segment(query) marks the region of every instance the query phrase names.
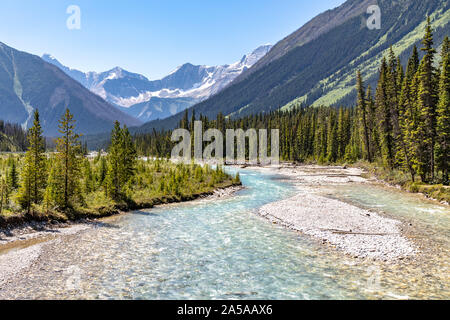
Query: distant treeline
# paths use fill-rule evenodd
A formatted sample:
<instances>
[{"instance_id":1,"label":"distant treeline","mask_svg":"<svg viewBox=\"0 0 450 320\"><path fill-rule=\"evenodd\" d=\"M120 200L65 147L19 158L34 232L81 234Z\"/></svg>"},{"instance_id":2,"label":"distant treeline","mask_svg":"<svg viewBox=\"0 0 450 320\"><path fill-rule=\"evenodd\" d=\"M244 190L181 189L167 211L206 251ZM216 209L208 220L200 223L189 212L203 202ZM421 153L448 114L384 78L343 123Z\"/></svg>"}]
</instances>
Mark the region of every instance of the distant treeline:
<instances>
[{"instance_id":1,"label":"distant treeline","mask_svg":"<svg viewBox=\"0 0 450 320\"><path fill-rule=\"evenodd\" d=\"M418 50L415 46L406 68L402 66L399 59L391 48L389 57L383 58L379 71L379 79L375 91L369 86L365 88L361 74L357 73L357 91L358 95L356 107L310 107L253 115L238 119L229 119L220 114L213 120L193 114L189 120L187 111L180 123L180 128L193 130L194 120L201 120L205 129L216 128L223 132L227 129L280 129L280 152L281 160L298 162L313 161L319 163L353 163L359 160L365 160L391 170L400 170L408 174L413 182L420 176L422 182L448 184L450 120L450 91L449 76L450 72L449 39L445 37L440 56L440 63L436 64L437 53L433 45L433 37L430 21L428 21L421 49L425 54L420 62ZM138 154L169 158L174 143L170 141L171 131L155 131L151 133L134 136Z\"/></svg>"},{"instance_id":2,"label":"distant treeline","mask_svg":"<svg viewBox=\"0 0 450 320\"><path fill-rule=\"evenodd\" d=\"M239 176L231 177L219 166L215 168L193 164L175 164L169 161L159 160L138 160L132 137L126 126L121 127L117 120L112 131L107 157L100 153L93 159L84 156L85 150L76 131L76 122L68 108L65 113L59 122L59 137L53 142L55 149L51 152L47 152L38 111L35 111L33 125L27 132L28 147L25 154L0 155L0 225L13 216L17 217L24 213L26 217L34 219L71 219L109 215L121 210L148 208L156 204L192 200L204 194L209 194L215 189L240 184Z\"/></svg>"},{"instance_id":3,"label":"distant treeline","mask_svg":"<svg viewBox=\"0 0 450 320\"><path fill-rule=\"evenodd\" d=\"M2 120L0 120L0 151L13 152L21 151L25 151L27 147L27 133L20 125L14 124L6 123Z\"/></svg>"}]
</instances>

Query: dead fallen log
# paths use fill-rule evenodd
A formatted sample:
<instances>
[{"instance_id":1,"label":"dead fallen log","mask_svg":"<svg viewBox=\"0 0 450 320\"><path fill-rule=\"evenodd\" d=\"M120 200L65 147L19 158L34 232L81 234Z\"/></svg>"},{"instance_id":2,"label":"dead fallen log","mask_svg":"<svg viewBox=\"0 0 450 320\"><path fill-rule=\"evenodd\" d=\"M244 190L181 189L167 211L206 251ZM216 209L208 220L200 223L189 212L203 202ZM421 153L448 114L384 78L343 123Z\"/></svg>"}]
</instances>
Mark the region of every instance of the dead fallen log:
<instances>
[{"instance_id":1,"label":"dead fallen log","mask_svg":"<svg viewBox=\"0 0 450 320\"><path fill-rule=\"evenodd\" d=\"M341 230L331 229L320 229L323 231L328 231L333 233L333 234L352 235L357 235L376 236L385 236L394 235L398 235L400 234L392 233L371 233L357 232Z\"/></svg>"}]
</instances>

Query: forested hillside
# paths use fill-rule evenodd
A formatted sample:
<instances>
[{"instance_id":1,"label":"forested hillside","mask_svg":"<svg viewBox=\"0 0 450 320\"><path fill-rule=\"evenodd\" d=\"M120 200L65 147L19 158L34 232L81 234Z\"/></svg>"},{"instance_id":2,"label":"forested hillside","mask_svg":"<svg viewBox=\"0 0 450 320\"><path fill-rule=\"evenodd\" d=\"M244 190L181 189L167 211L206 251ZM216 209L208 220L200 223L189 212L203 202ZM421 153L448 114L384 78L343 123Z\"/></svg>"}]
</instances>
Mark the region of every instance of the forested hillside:
<instances>
[{"instance_id":1,"label":"forested hillside","mask_svg":"<svg viewBox=\"0 0 450 320\"><path fill-rule=\"evenodd\" d=\"M396 172L402 173L403 182L419 182L431 184L441 183L448 185L450 121L450 61L449 40L446 36L440 54L436 52L431 23L429 21L419 48L414 47L406 65L402 65L400 58L391 48L388 55L382 59L378 72L378 80L376 86L365 85L360 71L356 73L357 82L355 88L357 92L356 107L304 107L294 108L288 111L275 111L248 116L233 120L220 114L212 122L201 114L200 118L205 124L205 128L218 128L223 132L228 128L280 129L280 139L281 159L286 161L328 163L354 163L362 160L384 169L389 173ZM136 136L138 151L142 153L169 157L172 144L170 140L170 132L154 132L150 134ZM193 121L197 118L185 114L180 123L180 127L188 129L193 127ZM419 51L424 56L419 59Z\"/></svg>"},{"instance_id":2,"label":"forested hillside","mask_svg":"<svg viewBox=\"0 0 450 320\"><path fill-rule=\"evenodd\" d=\"M438 0L423 1L413 0L397 1L379 0L378 4L382 13L382 28L378 30L369 30L365 23L368 16L365 11L324 33L315 39L288 51L286 54L254 72L245 79L231 86L220 93L190 109L189 114L193 111L213 119L219 113L236 118L261 112L266 113L282 108L285 110L302 105L353 105L356 97L356 71L360 70L367 83L375 86L379 66L383 57L389 53L389 47L393 48L395 54L400 56L400 60L404 65L414 45L419 45L428 14L430 16L435 38L435 44L438 49L449 29L450 5L448 1ZM149 132L154 128L158 129L175 127L184 115L179 114L166 120L147 123L136 131L141 132Z\"/></svg>"}]
</instances>

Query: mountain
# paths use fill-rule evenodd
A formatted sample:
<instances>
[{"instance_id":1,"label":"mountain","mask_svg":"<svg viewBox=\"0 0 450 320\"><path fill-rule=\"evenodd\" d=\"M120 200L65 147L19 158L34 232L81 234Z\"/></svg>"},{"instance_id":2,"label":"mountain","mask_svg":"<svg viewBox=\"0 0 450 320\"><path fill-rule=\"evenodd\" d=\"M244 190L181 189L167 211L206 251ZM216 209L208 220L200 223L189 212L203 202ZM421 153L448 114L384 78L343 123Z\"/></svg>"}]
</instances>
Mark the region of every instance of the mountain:
<instances>
[{"instance_id":1,"label":"mountain","mask_svg":"<svg viewBox=\"0 0 450 320\"><path fill-rule=\"evenodd\" d=\"M239 61L230 65L216 66L200 66L187 63L179 67L163 79L151 81L141 75L129 72L118 67L102 73L90 72L86 73L64 66L56 58L46 53L42 58L46 61L53 64L62 70L68 75L90 90L116 106L123 107L120 109L144 122L156 119L163 119L184 110L189 107L208 98L222 90L243 72L249 69L271 49L271 45L265 45L259 47L250 54L246 55Z\"/></svg>"},{"instance_id":2,"label":"mountain","mask_svg":"<svg viewBox=\"0 0 450 320\"><path fill-rule=\"evenodd\" d=\"M133 105L130 108L120 107L121 110L138 119L164 119L169 117L181 111L186 109L195 104L198 100L194 98L168 98L152 97L148 102L144 102Z\"/></svg>"},{"instance_id":3,"label":"mountain","mask_svg":"<svg viewBox=\"0 0 450 320\"><path fill-rule=\"evenodd\" d=\"M113 126L114 121L118 120L130 126L142 124L137 120L115 108L100 97L94 94L53 65L46 62L37 56L16 50L0 42L0 118L6 122L21 124L23 128L28 128L32 121L32 116L35 109L39 109L44 134L48 136L56 136L58 132L58 121L68 106L77 121L77 128L80 133L93 134L110 130Z\"/></svg>"},{"instance_id":4,"label":"mountain","mask_svg":"<svg viewBox=\"0 0 450 320\"><path fill-rule=\"evenodd\" d=\"M197 115L201 114L213 119L219 112L230 117L241 117L251 114L274 111L280 109L287 110L298 105L354 105L356 96L355 85L356 71L360 69L366 83L374 87L382 57L387 56L390 45L396 54L400 55L403 66L411 53L413 45L419 46L425 30L426 16L430 16L434 30L435 46L439 47L445 35L449 35L450 25L450 2L443 0L380 0L376 1L356 0L349 0L341 6L318 16L294 33L275 45L271 51L248 71L244 73L221 92L189 109L190 115L194 109ZM368 16L367 9L370 4L378 4L381 10L381 30L368 30L366 22ZM162 121L153 121L142 126L138 131L145 132L154 129L175 127L184 114L179 114Z\"/></svg>"},{"instance_id":5,"label":"mountain","mask_svg":"<svg viewBox=\"0 0 450 320\"><path fill-rule=\"evenodd\" d=\"M277 43L270 51L270 52L261 59L249 70L238 77L237 81L244 79L251 74L281 57L290 51L311 41L316 39L323 34L326 33L350 19L357 16L366 11L369 6L377 2L373 0L355 0L346 2L334 10L329 10L317 16L296 31Z\"/></svg>"}]
</instances>

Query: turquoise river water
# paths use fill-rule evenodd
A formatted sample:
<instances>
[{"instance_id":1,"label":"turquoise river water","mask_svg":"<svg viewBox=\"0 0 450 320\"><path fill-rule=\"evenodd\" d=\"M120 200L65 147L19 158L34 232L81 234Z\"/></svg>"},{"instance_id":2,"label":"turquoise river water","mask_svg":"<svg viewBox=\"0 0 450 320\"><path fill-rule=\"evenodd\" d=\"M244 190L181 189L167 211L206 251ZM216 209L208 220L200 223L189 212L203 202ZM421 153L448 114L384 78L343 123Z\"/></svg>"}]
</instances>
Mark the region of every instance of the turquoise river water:
<instances>
[{"instance_id":1,"label":"turquoise river water","mask_svg":"<svg viewBox=\"0 0 450 320\"><path fill-rule=\"evenodd\" d=\"M383 212L414 226L415 241L424 248L418 259L392 264L354 259L321 244L315 240L270 223L256 214L262 205L290 197L296 192L289 181L273 175L247 170L239 170L245 188L232 197L166 206L144 211L136 212L105 220L103 224L74 235L51 241L45 246L40 259L4 289L8 298L77 299L81 298L96 299L385 299L428 298L449 299L449 265L450 213L447 207L424 201L415 196L374 185L353 185L323 188L324 195L352 203L358 206Z\"/></svg>"}]
</instances>

